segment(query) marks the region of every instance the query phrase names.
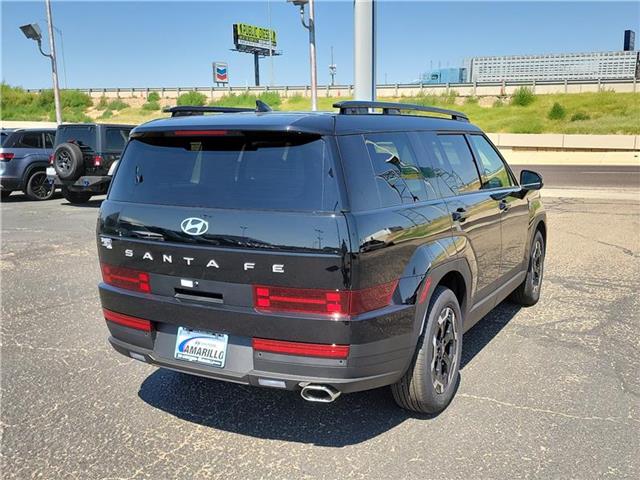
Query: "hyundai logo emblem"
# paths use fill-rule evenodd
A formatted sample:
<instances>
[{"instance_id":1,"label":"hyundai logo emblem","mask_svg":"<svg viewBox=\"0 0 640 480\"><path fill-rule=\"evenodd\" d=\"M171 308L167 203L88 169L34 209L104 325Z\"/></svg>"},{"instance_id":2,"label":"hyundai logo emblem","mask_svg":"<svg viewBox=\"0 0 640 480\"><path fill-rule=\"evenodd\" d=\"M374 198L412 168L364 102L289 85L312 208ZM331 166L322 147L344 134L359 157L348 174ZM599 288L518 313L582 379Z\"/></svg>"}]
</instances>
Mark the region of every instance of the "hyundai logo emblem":
<instances>
[{"instance_id":1,"label":"hyundai logo emblem","mask_svg":"<svg viewBox=\"0 0 640 480\"><path fill-rule=\"evenodd\" d=\"M207 232L208 228L208 222L200 218L194 217L184 219L181 223L181 228L184 233L191 235L197 236L202 235Z\"/></svg>"}]
</instances>

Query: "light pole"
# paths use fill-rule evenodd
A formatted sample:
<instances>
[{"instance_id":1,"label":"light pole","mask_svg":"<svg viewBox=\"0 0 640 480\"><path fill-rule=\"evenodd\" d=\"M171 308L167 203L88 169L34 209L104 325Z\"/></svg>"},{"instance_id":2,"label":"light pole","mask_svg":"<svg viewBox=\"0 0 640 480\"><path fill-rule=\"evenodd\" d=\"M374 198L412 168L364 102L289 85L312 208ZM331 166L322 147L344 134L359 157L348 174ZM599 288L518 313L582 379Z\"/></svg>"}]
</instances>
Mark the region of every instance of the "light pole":
<instances>
[{"instance_id":1,"label":"light pole","mask_svg":"<svg viewBox=\"0 0 640 480\"><path fill-rule=\"evenodd\" d=\"M312 111L317 111L317 78L316 57L315 34L315 21L314 0L288 0L288 2L292 3L300 8L300 13L302 25L309 31L309 46L310 58L311 80L311 104ZM305 5L308 4L309 6L308 22L305 24Z\"/></svg>"},{"instance_id":2,"label":"light pole","mask_svg":"<svg viewBox=\"0 0 640 480\"><path fill-rule=\"evenodd\" d=\"M371 101L375 100L376 94L376 77L375 28L375 4L374 0L354 0L354 100L366 100Z\"/></svg>"},{"instance_id":3,"label":"light pole","mask_svg":"<svg viewBox=\"0 0 640 480\"><path fill-rule=\"evenodd\" d=\"M331 46L331 63L329 66L329 73L331 77L331 86L335 86L335 76L337 71L337 67L335 63L334 64L333 50L333 46Z\"/></svg>"},{"instance_id":4,"label":"light pole","mask_svg":"<svg viewBox=\"0 0 640 480\"><path fill-rule=\"evenodd\" d=\"M42 49L42 34L39 25L36 23L19 26L26 38L31 39L37 42L40 53L51 60L52 77L53 83L55 110L56 110L56 124L62 124L62 118L60 102L60 97L55 52L55 43L54 39L50 0L45 0L47 12L47 18L49 37L50 54L46 54Z\"/></svg>"}]
</instances>

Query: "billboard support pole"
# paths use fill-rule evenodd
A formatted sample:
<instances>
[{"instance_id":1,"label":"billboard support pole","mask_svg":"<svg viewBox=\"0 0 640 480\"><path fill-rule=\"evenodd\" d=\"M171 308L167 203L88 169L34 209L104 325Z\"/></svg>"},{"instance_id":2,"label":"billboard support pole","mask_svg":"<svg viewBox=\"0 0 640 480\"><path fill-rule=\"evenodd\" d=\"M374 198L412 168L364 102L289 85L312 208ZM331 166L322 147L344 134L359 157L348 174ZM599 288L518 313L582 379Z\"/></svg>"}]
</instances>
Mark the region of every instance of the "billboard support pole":
<instances>
[{"instance_id":1,"label":"billboard support pole","mask_svg":"<svg viewBox=\"0 0 640 480\"><path fill-rule=\"evenodd\" d=\"M259 86L260 84L259 62L259 54L256 52L254 52L254 64L255 82L255 86Z\"/></svg>"},{"instance_id":2,"label":"billboard support pole","mask_svg":"<svg viewBox=\"0 0 640 480\"><path fill-rule=\"evenodd\" d=\"M375 5L374 0L354 0L354 99L372 101L376 98L376 83L375 26Z\"/></svg>"}]
</instances>

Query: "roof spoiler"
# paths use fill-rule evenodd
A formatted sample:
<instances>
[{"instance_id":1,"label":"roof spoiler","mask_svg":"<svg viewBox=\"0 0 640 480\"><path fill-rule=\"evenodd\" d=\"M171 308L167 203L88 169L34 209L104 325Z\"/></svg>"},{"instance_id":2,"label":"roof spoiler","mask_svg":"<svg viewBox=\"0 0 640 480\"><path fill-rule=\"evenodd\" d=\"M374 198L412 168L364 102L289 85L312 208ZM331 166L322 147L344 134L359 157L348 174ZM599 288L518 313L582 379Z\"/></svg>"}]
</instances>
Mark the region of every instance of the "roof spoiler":
<instances>
[{"instance_id":1,"label":"roof spoiler","mask_svg":"<svg viewBox=\"0 0 640 480\"><path fill-rule=\"evenodd\" d=\"M192 116L203 115L207 113L235 113L250 112L263 113L272 111L271 107L261 100L257 99L255 108L239 107L209 106L177 106L164 108L162 112L171 113L172 117Z\"/></svg>"},{"instance_id":2,"label":"roof spoiler","mask_svg":"<svg viewBox=\"0 0 640 480\"><path fill-rule=\"evenodd\" d=\"M449 116L454 120L469 122L467 115L457 111L433 107L413 104L386 102L368 101L344 101L333 104L333 108L340 108L340 114L356 115L363 114L369 114L371 109L382 109L382 114L393 115L400 115L402 111L416 111L441 114Z\"/></svg>"}]
</instances>

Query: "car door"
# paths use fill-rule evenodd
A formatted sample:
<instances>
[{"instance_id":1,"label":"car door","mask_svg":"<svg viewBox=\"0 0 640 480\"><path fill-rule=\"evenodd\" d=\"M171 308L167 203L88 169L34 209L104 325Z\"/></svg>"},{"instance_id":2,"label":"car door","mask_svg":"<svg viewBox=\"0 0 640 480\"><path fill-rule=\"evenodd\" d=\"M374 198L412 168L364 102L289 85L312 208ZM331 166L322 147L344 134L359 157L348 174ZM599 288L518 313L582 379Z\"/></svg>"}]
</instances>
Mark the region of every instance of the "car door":
<instances>
[{"instance_id":1,"label":"car door","mask_svg":"<svg viewBox=\"0 0 640 480\"><path fill-rule=\"evenodd\" d=\"M475 303L485 297L494 290L500 275L501 235L499 201L492 197L491 192L483 190L479 172L466 137L461 133L422 133L421 136L426 149L433 155L434 172L441 194L445 199L454 224L454 234L458 253L467 258L475 283L472 287Z\"/></svg>"},{"instance_id":2,"label":"car door","mask_svg":"<svg viewBox=\"0 0 640 480\"><path fill-rule=\"evenodd\" d=\"M529 219L529 209L528 200L521 195L521 190L507 165L497 150L483 134L473 134L468 136L469 142L473 149L482 179L482 189L487 192L491 192L492 197L499 202L502 244L500 274L505 280L516 274L526 267L525 262L527 246L529 241L528 229Z\"/></svg>"}]
</instances>

